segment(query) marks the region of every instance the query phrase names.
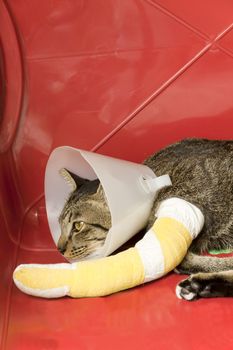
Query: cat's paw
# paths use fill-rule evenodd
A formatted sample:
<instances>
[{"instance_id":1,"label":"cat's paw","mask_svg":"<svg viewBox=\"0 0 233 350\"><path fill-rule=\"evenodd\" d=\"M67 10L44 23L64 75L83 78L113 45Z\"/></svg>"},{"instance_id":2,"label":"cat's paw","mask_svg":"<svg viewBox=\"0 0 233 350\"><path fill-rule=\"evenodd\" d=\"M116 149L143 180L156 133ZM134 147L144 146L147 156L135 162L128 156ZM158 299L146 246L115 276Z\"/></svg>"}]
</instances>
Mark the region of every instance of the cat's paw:
<instances>
[{"instance_id":1,"label":"cat's paw","mask_svg":"<svg viewBox=\"0 0 233 350\"><path fill-rule=\"evenodd\" d=\"M182 281L177 285L176 290L176 294L178 298L186 300L191 301L201 298L206 298L224 296L226 295L226 286L223 279L217 278L214 274L208 273L200 273L189 276L190 277Z\"/></svg>"},{"instance_id":2,"label":"cat's paw","mask_svg":"<svg viewBox=\"0 0 233 350\"><path fill-rule=\"evenodd\" d=\"M179 299L184 299L190 301L194 300L198 298L198 293L200 288L199 284L192 280L192 275L190 278L183 280L177 285L176 290L176 294Z\"/></svg>"}]
</instances>

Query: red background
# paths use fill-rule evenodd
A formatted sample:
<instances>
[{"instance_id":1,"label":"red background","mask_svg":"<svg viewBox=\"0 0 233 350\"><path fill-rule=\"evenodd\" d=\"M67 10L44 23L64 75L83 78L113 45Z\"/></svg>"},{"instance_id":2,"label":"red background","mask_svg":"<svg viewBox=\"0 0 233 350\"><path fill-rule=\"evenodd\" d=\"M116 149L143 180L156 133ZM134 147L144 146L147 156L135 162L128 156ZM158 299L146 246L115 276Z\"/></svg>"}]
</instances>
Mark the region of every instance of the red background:
<instances>
[{"instance_id":1,"label":"red background","mask_svg":"<svg viewBox=\"0 0 233 350\"><path fill-rule=\"evenodd\" d=\"M46 219L43 189L44 170L49 155L53 148L60 145L68 145L139 162L151 153L172 142L185 137L233 138L233 2L229 0L176 0L41 0L0 0L0 38L1 42L0 61L0 241L0 268L1 276L0 299L0 323L1 349L7 350L66 349L185 349L233 349L233 330L232 325L233 299L212 299L189 303L177 299L175 295L175 285L182 278L172 274L158 281L105 298L45 300L30 297L19 292L12 283L12 271L17 264L31 262L58 262L62 260L51 239Z\"/></svg>"}]
</instances>

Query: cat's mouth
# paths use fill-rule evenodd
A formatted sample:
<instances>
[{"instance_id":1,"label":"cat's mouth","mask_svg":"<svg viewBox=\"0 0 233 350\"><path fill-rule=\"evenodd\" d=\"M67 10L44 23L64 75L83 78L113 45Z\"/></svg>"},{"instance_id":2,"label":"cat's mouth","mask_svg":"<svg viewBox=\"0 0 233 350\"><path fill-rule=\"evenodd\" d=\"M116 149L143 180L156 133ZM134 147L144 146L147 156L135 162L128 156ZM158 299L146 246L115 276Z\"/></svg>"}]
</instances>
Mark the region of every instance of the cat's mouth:
<instances>
[{"instance_id":1,"label":"cat's mouth","mask_svg":"<svg viewBox=\"0 0 233 350\"><path fill-rule=\"evenodd\" d=\"M87 257L91 252L87 247L83 246L82 246L78 248L73 248L69 250L66 250L63 254L65 258L70 259L79 259Z\"/></svg>"},{"instance_id":2,"label":"cat's mouth","mask_svg":"<svg viewBox=\"0 0 233 350\"><path fill-rule=\"evenodd\" d=\"M101 240L103 241L93 242L93 244L88 246L86 245L80 245L76 246L72 245L67 245L65 250L62 253L62 254L66 259L71 260L83 259L83 258L95 256L97 251L102 247L105 241L105 239Z\"/></svg>"}]
</instances>

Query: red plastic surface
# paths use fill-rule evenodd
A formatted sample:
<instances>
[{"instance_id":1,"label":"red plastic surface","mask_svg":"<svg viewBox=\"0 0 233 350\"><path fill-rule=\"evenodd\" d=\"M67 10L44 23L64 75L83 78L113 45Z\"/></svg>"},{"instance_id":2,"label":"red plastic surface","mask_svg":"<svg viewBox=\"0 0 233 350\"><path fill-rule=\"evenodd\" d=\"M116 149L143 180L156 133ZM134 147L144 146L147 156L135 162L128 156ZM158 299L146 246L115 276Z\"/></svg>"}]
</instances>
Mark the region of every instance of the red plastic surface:
<instances>
[{"instance_id":1,"label":"red plastic surface","mask_svg":"<svg viewBox=\"0 0 233 350\"><path fill-rule=\"evenodd\" d=\"M51 239L46 218L43 189L44 170L49 155L54 146L69 145L139 162L149 154L174 141L186 137L233 138L233 2L229 0L202 1L144 0L61 0L57 1L15 0L0 0L0 38L1 42L0 59L0 167L0 244L1 248L0 261L1 284L0 293L0 322L1 350L77 349L81 350L120 349L233 349L233 331L232 327L233 299L211 299L190 303L176 299L174 286L182 278L173 274L153 283L104 298L80 299L41 300L22 294L12 283L12 271L17 264L31 262L49 263L62 261Z\"/></svg>"}]
</instances>

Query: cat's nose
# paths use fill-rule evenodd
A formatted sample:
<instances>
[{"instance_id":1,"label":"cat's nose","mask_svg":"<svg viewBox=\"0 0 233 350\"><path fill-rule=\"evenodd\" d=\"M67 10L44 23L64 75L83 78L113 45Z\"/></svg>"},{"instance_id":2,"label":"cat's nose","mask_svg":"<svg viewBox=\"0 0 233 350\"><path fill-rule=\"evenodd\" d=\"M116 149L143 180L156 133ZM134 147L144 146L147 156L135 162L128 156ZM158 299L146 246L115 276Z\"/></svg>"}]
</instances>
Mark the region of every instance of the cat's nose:
<instances>
[{"instance_id":1,"label":"cat's nose","mask_svg":"<svg viewBox=\"0 0 233 350\"><path fill-rule=\"evenodd\" d=\"M62 234L61 235L58 241L57 246L58 249L60 253L64 255L65 252L67 247L67 243L68 243Z\"/></svg>"},{"instance_id":2,"label":"cat's nose","mask_svg":"<svg viewBox=\"0 0 233 350\"><path fill-rule=\"evenodd\" d=\"M64 255L64 254L66 250L66 248L62 247L58 247L59 252Z\"/></svg>"},{"instance_id":3,"label":"cat's nose","mask_svg":"<svg viewBox=\"0 0 233 350\"><path fill-rule=\"evenodd\" d=\"M67 243L64 244L64 242L58 242L57 247L60 253L64 255L65 252L67 247Z\"/></svg>"}]
</instances>

